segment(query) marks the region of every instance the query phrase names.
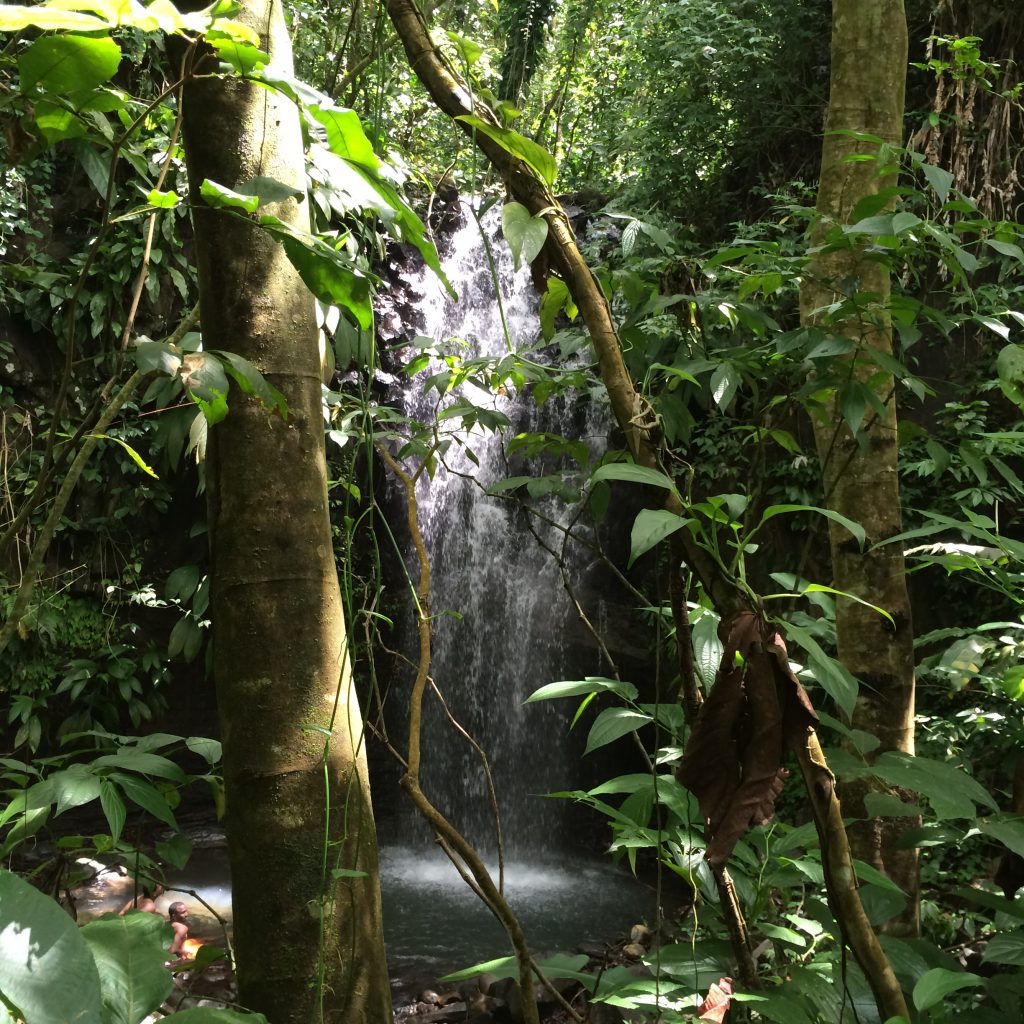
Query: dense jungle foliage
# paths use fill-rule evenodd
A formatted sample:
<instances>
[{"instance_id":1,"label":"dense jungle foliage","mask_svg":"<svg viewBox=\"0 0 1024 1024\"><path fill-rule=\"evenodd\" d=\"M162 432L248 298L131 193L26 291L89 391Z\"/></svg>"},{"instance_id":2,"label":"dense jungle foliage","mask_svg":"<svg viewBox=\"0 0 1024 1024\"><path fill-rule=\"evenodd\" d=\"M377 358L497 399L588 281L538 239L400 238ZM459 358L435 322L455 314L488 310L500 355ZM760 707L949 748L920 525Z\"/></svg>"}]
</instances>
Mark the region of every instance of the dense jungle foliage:
<instances>
[{"instance_id":1,"label":"dense jungle foliage","mask_svg":"<svg viewBox=\"0 0 1024 1024\"><path fill-rule=\"evenodd\" d=\"M552 960L546 977L579 983L563 1016L626 1012L628 1019L789 1022L1011 1020L1024 1018L1024 719L1024 481L1024 313L1022 24L1010 3L906 0L909 58L901 138L848 130L877 183L832 222L815 208L835 52L864 42L834 30L829 3L744 0L500 0L422 4L432 48L452 71L470 114L444 113L407 58L401 2L287 3L296 75L271 67L241 3L182 13L168 3L58 0L0 10L0 414L0 730L0 854L0 1021L140 1021L166 1003L175 981L163 965L170 927L143 913L76 926L62 907L90 861L120 860L150 883L190 855L179 809L224 806L213 692L207 461L236 402L259 402L267 422L291 416L288 388L258 361L203 342L194 207L244 219L282 250L314 297L322 354L330 513L353 671L372 737L380 738L394 618L412 614L430 632L424 563L409 559L407 592L397 598L391 524L374 502L387 475L406 487L415 521L415 478L446 474L446 458L484 431L503 433L513 472L490 493L546 517L556 496L566 544L592 534L632 598L636 644L647 652L643 678L629 679L592 625L601 667L584 680L545 680L530 700L578 698L567 714L593 751L629 736L618 777L566 797L593 809L620 864L693 894L683 913L653 921L631 964L591 973L583 956ZM390 321L401 284L396 254L442 273L443 216L457 193L479 217L501 205L504 242L533 270L542 334L526 349L483 358ZM303 125L305 189L268 177L189 185L180 98L203 39L226 83L286 96ZM912 737L896 749L862 726L882 676L852 669L837 638L837 610L856 603L898 628L874 585L848 593L835 571L830 524L850 550L903 549L913 624ZM495 394L616 406L592 321L555 247L561 209L612 325L635 405L599 457L576 437L511 433L506 415L461 393L466 381ZM702 795L718 763L695 769L690 739L717 686L753 691L767 672L780 696L734 712L737 781L768 773L772 788L725 840ZM751 739L770 727L777 747L808 696L841 798L849 787L854 855L844 897L810 791ZM898 531L872 534L869 483L862 508L837 507L822 480L823 424L871 464L872 429L898 403ZM829 307L800 308L821 253L851 253L885 272L885 293L844 277ZM433 418L416 420L381 399L384 379L434 392ZM440 824L428 819L473 874L523 962L514 925ZM308 951L319 992L338 986L320 945ZM333 1017L320 1000L320 1019L389 1020L385 1004ZM340 887L367 873L340 861L324 875ZM276 215L307 196L308 231ZM890 870L892 849L910 854L910 885ZM866 836L879 820L893 823L893 848ZM846 898L862 906L870 935L861 939ZM892 334L891 353L863 340L873 330ZM530 209L524 179L553 199ZM282 607L282 644L301 611ZM487 969L522 978L515 957ZM496 168L488 141L516 168ZM417 686L431 669L426 641ZM150 843L153 824L175 833Z\"/></svg>"}]
</instances>

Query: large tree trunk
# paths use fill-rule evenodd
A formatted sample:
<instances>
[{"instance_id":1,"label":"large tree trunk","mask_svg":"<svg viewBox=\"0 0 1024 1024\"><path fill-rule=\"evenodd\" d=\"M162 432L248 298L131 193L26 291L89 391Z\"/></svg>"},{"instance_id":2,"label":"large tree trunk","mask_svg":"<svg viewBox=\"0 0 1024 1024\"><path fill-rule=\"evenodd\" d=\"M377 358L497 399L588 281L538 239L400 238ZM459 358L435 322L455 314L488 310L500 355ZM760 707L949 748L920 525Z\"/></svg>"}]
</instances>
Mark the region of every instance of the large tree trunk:
<instances>
[{"instance_id":1,"label":"large tree trunk","mask_svg":"<svg viewBox=\"0 0 1024 1024\"><path fill-rule=\"evenodd\" d=\"M327 502L319 356L313 301L279 244L246 220L202 206L199 186L206 177L232 188L257 175L273 177L305 192L303 148L296 107L280 95L233 78L192 80L185 92L185 143L195 222L203 338L206 348L231 350L254 363L288 400L288 420L275 416L232 388L228 418L211 429L207 475L213 582L214 666L223 743L239 999L277 1024L321 1021L391 1024L391 1007L381 928L376 844L363 747L363 727L352 683ZM260 34L277 73L292 74L291 47L277 0L249 0L240 17ZM310 227L307 207L292 200L268 210L304 229Z\"/></svg>"},{"instance_id":2,"label":"large tree trunk","mask_svg":"<svg viewBox=\"0 0 1024 1024\"><path fill-rule=\"evenodd\" d=\"M830 523L834 586L887 610L895 623L849 599L836 602L839 658L862 683L853 725L879 738L878 751L914 751L914 676L913 637L902 550L899 545L871 548L901 531L894 379L871 360L872 349L891 356L892 337L887 305L891 285L887 268L857 247L814 255L801 288L801 315L806 324L827 324L822 311L842 299L853 281L868 307L838 323L828 319L827 329L855 341L856 348L839 368L852 381L868 382L884 405L884 416L869 409L856 438L844 421L838 399L834 395L814 424L828 507L861 523L868 536L864 551L858 550L843 527ZM851 155L875 153L877 144L860 141L843 132L867 133L898 146L901 140L908 36L902 0L834 0L831 88L817 207L821 219L813 240L820 245L832 224L849 222L856 201L894 183L891 177L879 177L875 160L850 160ZM850 830L854 855L883 871L909 895L907 910L889 925L895 931L917 931L918 875L916 850L895 850L893 843L906 828L906 819L862 820ZM850 816L868 819L863 802L867 787L859 784L843 793L843 810Z\"/></svg>"}]
</instances>

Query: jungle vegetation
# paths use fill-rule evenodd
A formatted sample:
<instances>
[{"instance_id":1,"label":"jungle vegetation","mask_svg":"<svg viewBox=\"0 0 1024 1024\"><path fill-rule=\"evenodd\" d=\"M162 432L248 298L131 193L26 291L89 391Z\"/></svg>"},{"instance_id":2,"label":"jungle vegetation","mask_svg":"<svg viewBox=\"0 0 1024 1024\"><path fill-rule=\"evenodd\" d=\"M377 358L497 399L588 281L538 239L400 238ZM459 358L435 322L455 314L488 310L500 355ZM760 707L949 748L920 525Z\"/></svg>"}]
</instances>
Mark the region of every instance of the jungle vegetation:
<instances>
[{"instance_id":1,"label":"jungle vegetation","mask_svg":"<svg viewBox=\"0 0 1024 1024\"><path fill-rule=\"evenodd\" d=\"M387 697L408 702L409 735L395 739L404 791L506 931L525 1024L539 1022L534 982L577 976L587 993L561 1011L582 1021L599 1003L658 1021L997 1021L1024 1017L1024 818L1021 481L1024 428L1021 21L999 0L805 0L783 5L747 0L559 0L295 2L55 0L0 8L0 171L0 506L0 691L4 696L0 846L0 1021L139 1021L163 1005L174 985L163 963L169 927L142 913L76 925L63 906L84 858L120 859L150 883L190 854L175 813L187 790L223 814L232 856L234 923L233 957L240 1006L184 1011L200 1022L258 1013L272 1022L391 1020L366 748L381 720L375 663L390 641L378 553L390 543L370 475L390 475L406 495L408 608L419 629L411 672ZM534 401L602 402L615 425L597 460L572 437L505 437L534 467L491 488L495 499L530 506L557 493L567 513L627 534L616 570L636 598L635 632L650 653L651 679L628 681L605 645L600 676L546 682L530 700L573 699L590 750L632 735L645 755L595 790L567 794L605 820L610 853L628 869L654 864L693 891L690 916L655 922L644 969L584 974L575 960L542 966L483 860L420 787L422 703L431 696L431 566L419 536L415 480L440 473L462 427L509 433L501 415L457 395L463 382ZM500 204L505 243L533 269L542 336L493 360L427 341L386 350L375 330L387 254L401 245L443 278L432 210L453 189L483 209ZM377 400L371 384L382 366L412 381L433 360L437 418L420 422ZM218 720L193 736L164 732L167 709L194 687L216 687ZM63 815L93 805L103 831L71 835ZM139 816L179 833L153 847ZM624 524L608 513L624 494L637 510Z\"/></svg>"}]
</instances>

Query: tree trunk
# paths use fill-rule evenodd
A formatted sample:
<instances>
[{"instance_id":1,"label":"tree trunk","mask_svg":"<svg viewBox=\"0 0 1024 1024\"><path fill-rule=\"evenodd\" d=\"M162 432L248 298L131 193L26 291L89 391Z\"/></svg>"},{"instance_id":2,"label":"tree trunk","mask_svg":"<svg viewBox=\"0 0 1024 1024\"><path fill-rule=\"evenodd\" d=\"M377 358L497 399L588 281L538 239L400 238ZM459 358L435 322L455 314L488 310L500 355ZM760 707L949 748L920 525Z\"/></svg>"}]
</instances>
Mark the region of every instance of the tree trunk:
<instances>
[{"instance_id":1,"label":"tree trunk","mask_svg":"<svg viewBox=\"0 0 1024 1024\"><path fill-rule=\"evenodd\" d=\"M228 418L211 429L207 470L212 567L214 662L224 759L239 994L242 1003L278 1024L320 1021L391 1024L391 1006L381 928L377 854L363 744L363 727L352 681L328 512L318 342L313 301L279 244L246 220L203 206L199 186L206 177L232 189L256 175L273 177L305 192L303 146L296 106L278 94L234 78L192 79L184 93L184 133L195 224L203 337L206 348L230 350L253 362L288 401L287 421L272 414L232 387ZM259 33L277 74L292 74L291 47L278 1L248 0L240 17ZM308 231L307 206L289 200L267 210Z\"/></svg>"},{"instance_id":2,"label":"tree trunk","mask_svg":"<svg viewBox=\"0 0 1024 1024\"><path fill-rule=\"evenodd\" d=\"M839 658L862 683L852 725L879 738L878 751L914 751L914 676L913 637L902 550L897 544L871 549L901 531L894 379L871 360L872 349L891 356L892 336L887 307L890 290L889 270L859 247L815 254L807 270L801 290L801 314L805 324L818 324L855 342L856 348L837 368L850 381L869 385L885 407L883 416L869 408L856 438L843 419L841 403L835 391L813 423L829 507L861 523L868 536L864 551L858 550L843 527L830 522L834 586L887 610L896 624L849 598L836 601ZM856 154L875 154L878 146L838 132L868 133L898 147L901 140L908 36L902 0L834 0L830 101L817 206L820 221L813 240L818 246L834 223L849 223L856 201L894 183L891 176L879 177L876 160L849 160ZM858 784L843 793L843 811L863 820L850 830L854 856L883 871L910 896L905 912L888 924L892 931L917 932L918 868L916 850L895 850L893 844L908 825L908 819L870 819L865 810L866 785ZM824 319L823 309L843 299L853 281L867 308L839 322Z\"/></svg>"}]
</instances>

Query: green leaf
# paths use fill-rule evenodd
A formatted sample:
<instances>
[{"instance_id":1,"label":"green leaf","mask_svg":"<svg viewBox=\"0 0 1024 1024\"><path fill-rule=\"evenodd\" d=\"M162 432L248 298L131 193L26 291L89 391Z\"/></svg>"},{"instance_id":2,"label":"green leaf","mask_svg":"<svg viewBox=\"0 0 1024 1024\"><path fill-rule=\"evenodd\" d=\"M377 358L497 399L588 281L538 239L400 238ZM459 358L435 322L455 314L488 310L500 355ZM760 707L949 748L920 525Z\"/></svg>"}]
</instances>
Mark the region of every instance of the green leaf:
<instances>
[{"instance_id":1,"label":"green leaf","mask_svg":"<svg viewBox=\"0 0 1024 1024\"><path fill-rule=\"evenodd\" d=\"M171 209L179 205L180 199L177 193L155 189L151 189L147 194L147 203L151 206L160 209Z\"/></svg>"},{"instance_id":2,"label":"green leaf","mask_svg":"<svg viewBox=\"0 0 1024 1024\"><path fill-rule=\"evenodd\" d=\"M205 179L200 186L200 193L210 206L216 208L239 209L249 214L255 213L260 205L259 196L244 194L221 185L209 179Z\"/></svg>"},{"instance_id":3,"label":"green leaf","mask_svg":"<svg viewBox=\"0 0 1024 1024\"><path fill-rule=\"evenodd\" d=\"M1024 818L1007 816L999 819L989 819L978 822L979 831L983 834L991 836L1000 842L1013 852L1024 858Z\"/></svg>"},{"instance_id":4,"label":"green leaf","mask_svg":"<svg viewBox=\"0 0 1024 1024\"><path fill-rule=\"evenodd\" d=\"M785 629L787 638L792 638L808 655L807 666L816 681L844 712L848 716L852 716L859 688L857 681L841 663L827 655L814 638L808 631L791 623L787 623Z\"/></svg>"},{"instance_id":5,"label":"green leaf","mask_svg":"<svg viewBox=\"0 0 1024 1024\"><path fill-rule=\"evenodd\" d=\"M665 538L693 521L666 510L650 510L646 509L639 512L634 522L631 533L631 546L628 567L632 566L637 558L652 548Z\"/></svg>"},{"instance_id":6,"label":"green leaf","mask_svg":"<svg viewBox=\"0 0 1024 1024\"><path fill-rule=\"evenodd\" d=\"M607 708L601 712L595 720L589 733L584 754L589 753L647 724L653 720L651 716L625 708Z\"/></svg>"},{"instance_id":7,"label":"green leaf","mask_svg":"<svg viewBox=\"0 0 1024 1024\"><path fill-rule=\"evenodd\" d=\"M1024 966L1024 930L996 935L988 941L982 958L983 962L988 962L1018 966Z\"/></svg>"},{"instance_id":8,"label":"green leaf","mask_svg":"<svg viewBox=\"0 0 1024 1024\"><path fill-rule=\"evenodd\" d=\"M91 802L100 796L100 779L90 771L88 767L83 765L73 765L66 770L53 773L48 780L52 788L52 793L56 800L57 805L55 814L58 815L69 809Z\"/></svg>"},{"instance_id":9,"label":"green leaf","mask_svg":"<svg viewBox=\"0 0 1024 1024\"><path fill-rule=\"evenodd\" d=\"M907 788L927 797L937 818L943 820L954 818L972 818L976 816L975 803L996 810L996 804L987 791L961 769L947 763L890 750L882 754L874 761L870 769L871 773L896 786Z\"/></svg>"},{"instance_id":10,"label":"green leaf","mask_svg":"<svg viewBox=\"0 0 1024 1024\"><path fill-rule=\"evenodd\" d=\"M1014 344L1008 344L1000 350L996 360L996 369L1000 379L1016 384L1024 383L1024 347Z\"/></svg>"},{"instance_id":11,"label":"green leaf","mask_svg":"<svg viewBox=\"0 0 1024 1024\"><path fill-rule=\"evenodd\" d=\"M186 739L186 747L206 760L210 766L215 766L220 762L222 755L222 746L220 741L204 737L193 736Z\"/></svg>"},{"instance_id":12,"label":"green leaf","mask_svg":"<svg viewBox=\"0 0 1024 1024\"><path fill-rule=\"evenodd\" d=\"M61 97L91 89L110 80L118 69L122 54L117 44L110 37L96 38L74 35L44 36L36 39L18 59L21 87L26 92L38 85Z\"/></svg>"},{"instance_id":13,"label":"green leaf","mask_svg":"<svg viewBox=\"0 0 1024 1024\"><path fill-rule=\"evenodd\" d=\"M169 805L161 793L153 785L140 779L118 773L115 777L117 783L131 800L159 820L177 829L177 823Z\"/></svg>"},{"instance_id":14,"label":"green leaf","mask_svg":"<svg viewBox=\"0 0 1024 1024\"><path fill-rule=\"evenodd\" d=\"M301 202L305 197L305 190L298 189L274 178L265 176L256 176L237 186L237 193L244 196L255 196L261 205L284 202L291 199Z\"/></svg>"},{"instance_id":15,"label":"green leaf","mask_svg":"<svg viewBox=\"0 0 1024 1024\"><path fill-rule=\"evenodd\" d=\"M756 926L762 933L768 937L802 948L806 947L807 941L805 937L795 930L779 925L766 922L762 922Z\"/></svg>"},{"instance_id":16,"label":"green leaf","mask_svg":"<svg viewBox=\"0 0 1024 1024\"><path fill-rule=\"evenodd\" d=\"M140 341L135 343L135 358L138 368L145 373L156 372L175 377L182 363L182 352L178 347L164 342Z\"/></svg>"},{"instance_id":17,"label":"green leaf","mask_svg":"<svg viewBox=\"0 0 1024 1024\"><path fill-rule=\"evenodd\" d=\"M324 105L315 105L306 108L310 116L325 129L328 146L332 152L346 160L356 164L375 174L382 166L362 128L358 114L353 110L345 108L334 108Z\"/></svg>"},{"instance_id":18,"label":"green leaf","mask_svg":"<svg viewBox=\"0 0 1024 1024\"><path fill-rule=\"evenodd\" d=\"M241 75L249 76L257 69L269 63L269 55L251 43L213 33L208 33L206 40L217 52L221 59Z\"/></svg>"},{"instance_id":19,"label":"green leaf","mask_svg":"<svg viewBox=\"0 0 1024 1024\"><path fill-rule=\"evenodd\" d=\"M137 750L130 747L123 747L113 754L103 755L92 761L95 767L109 766L146 775L150 775L176 782L184 782L184 774L180 768L168 759L158 755Z\"/></svg>"},{"instance_id":20,"label":"green leaf","mask_svg":"<svg viewBox=\"0 0 1024 1024\"><path fill-rule=\"evenodd\" d=\"M476 131L490 138L508 152L522 160L541 176L549 186L553 186L557 172L557 166L553 157L542 147L511 129L494 126L473 115L459 115L456 120L464 122Z\"/></svg>"},{"instance_id":21,"label":"green leaf","mask_svg":"<svg viewBox=\"0 0 1024 1024\"><path fill-rule=\"evenodd\" d=\"M942 968L934 968L925 973L915 984L912 997L916 1009L922 1012L938 1004L948 995L963 988L985 986L985 980L977 975L961 971L954 971Z\"/></svg>"},{"instance_id":22,"label":"green leaf","mask_svg":"<svg viewBox=\"0 0 1024 1024\"><path fill-rule=\"evenodd\" d=\"M352 312L362 330L369 330L373 322L373 312L370 300L371 291L369 279L356 268L347 254L336 249L319 237L300 232L276 217L265 215L260 218L261 226L281 240L288 258L315 297L329 304L342 306Z\"/></svg>"},{"instance_id":23,"label":"green leaf","mask_svg":"<svg viewBox=\"0 0 1024 1024\"><path fill-rule=\"evenodd\" d=\"M106 779L102 779L100 785L100 804L109 827L112 841L116 844L120 839L126 818L126 807L124 802L113 783Z\"/></svg>"},{"instance_id":24,"label":"green leaf","mask_svg":"<svg viewBox=\"0 0 1024 1024\"><path fill-rule=\"evenodd\" d=\"M459 971L448 974L440 978L441 982L453 982L460 981L486 973L492 974L498 977L509 977L519 969L515 957L504 957L474 965Z\"/></svg>"},{"instance_id":25,"label":"green leaf","mask_svg":"<svg viewBox=\"0 0 1024 1024\"><path fill-rule=\"evenodd\" d=\"M153 469L147 464L136 450L124 440L111 434L91 434L87 437L98 440L107 440L112 441L119 445L130 457L135 464L147 474L155 479L160 479Z\"/></svg>"},{"instance_id":26,"label":"green leaf","mask_svg":"<svg viewBox=\"0 0 1024 1024\"><path fill-rule=\"evenodd\" d=\"M174 1024L268 1024L267 1019L261 1014L253 1012L240 1012L228 1009L207 1007L199 1007L181 1011L176 1011L174 1015L180 1019Z\"/></svg>"},{"instance_id":27,"label":"green leaf","mask_svg":"<svg viewBox=\"0 0 1024 1024\"><path fill-rule=\"evenodd\" d=\"M503 233L513 255L515 270L519 269L521 263L531 264L544 246L548 233L548 225L544 217L532 216L527 208L518 202L507 202L502 209L502 223Z\"/></svg>"},{"instance_id":28,"label":"green leaf","mask_svg":"<svg viewBox=\"0 0 1024 1024\"><path fill-rule=\"evenodd\" d=\"M570 319L575 319L578 313L577 307L573 304L567 284L559 278L553 276L548 279L546 291L541 300L540 309L540 319L542 335L546 341L550 341L555 333L555 319L564 307Z\"/></svg>"},{"instance_id":29,"label":"green leaf","mask_svg":"<svg viewBox=\"0 0 1024 1024\"><path fill-rule=\"evenodd\" d=\"M586 695L604 692L612 692L627 700L635 700L638 695L637 688L630 683L602 677L588 677L583 680L553 682L542 686L525 699L524 704L545 700Z\"/></svg>"},{"instance_id":30,"label":"green leaf","mask_svg":"<svg viewBox=\"0 0 1024 1024\"><path fill-rule=\"evenodd\" d=\"M265 408L277 412L283 419L287 419L288 413L287 403L281 392L274 388L251 362L232 352L217 350L213 353L222 361L223 368L243 391L256 397Z\"/></svg>"},{"instance_id":31,"label":"green leaf","mask_svg":"<svg viewBox=\"0 0 1024 1024\"><path fill-rule=\"evenodd\" d=\"M156 914L138 913L122 916L108 915L87 924L82 928L82 934L89 946L99 971L105 1024L136 1024L161 1005L173 989L173 977L163 966L172 937L170 925Z\"/></svg>"},{"instance_id":32,"label":"green leaf","mask_svg":"<svg viewBox=\"0 0 1024 1024\"><path fill-rule=\"evenodd\" d=\"M88 32L105 30L108 26L107 22L86 13L62 10L54 7L9 5L0 7L0 32L18 32L26 28L34 27L46 31L77 31Z\"/></svg>"},{"instance_id":33,"label":"green leaf","mask_svg":"<svg viewBox=\"0 0 1024 1024\"><path fill-rule=\"evenodd\" d=\"M175 835L169 840L156 842L155 847L157 854L160 858L179 870L183 869L190 859L193 847L192 841L185 835Z\"/></svg>"},{"instance_id":34,"label":"green leaf","mask_svg":"<svg viewBox=\"0 0 1024 1024\"><path fill-rule=\"evenodd\" d=\"M631 482L660 488L675 492L675 486L671 478L661 471L631 463L617 462L600 466L593 474L591 478L592 482L612 480Z\"/></svg>"},{"instance_id":35,"label":"green leaf","mask_svg":"<svg viewBox=\"0 0 1024 1024\"><path fill-rule=\"evenodd\" d=\"M32 1024L102 1024L100 981L96 963L84 938L70 916L54 902L9 871L0 869L0 991L8 1003L18 1008L20 1017Z\"/></svg>"},{"instance_id":36,"label":"green leaf","mask_svg":"<svg viewBox=\"0 0 1024 1024\"><path fill-rule=\"evenodd\" d=\"M864 882L905 898L907 896L900 887L879 870L864 862L856 859L853 862L856 876Z\"/></svg>"},{"instance_id":37,"label":"green leaf","mask_svg":"<svg viewBox=\"0 0 1024 1024\"><path fill-rule=\"evenodd\" d=\"M859 546L863 548L866 536L864 529L857 523L832 510L814 506L791 504L772 505L764 511L759 526L777 515L798 512L814 512L842 525L850 532L857 541Z\"/></svg>"},{"instance_id":38,"label":"green leaf","mask_svg":"<svg viewBox=\"0 0 1024 1024\"><path fill-rule=\"evenodd\" d=\"M954 176L944 168L922 162L919 166L921 171L941 203L945 203L950 189L954 181Z\"/></svg>"}]
</instances>

